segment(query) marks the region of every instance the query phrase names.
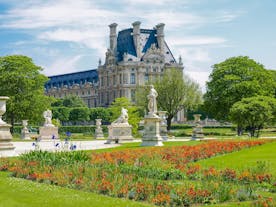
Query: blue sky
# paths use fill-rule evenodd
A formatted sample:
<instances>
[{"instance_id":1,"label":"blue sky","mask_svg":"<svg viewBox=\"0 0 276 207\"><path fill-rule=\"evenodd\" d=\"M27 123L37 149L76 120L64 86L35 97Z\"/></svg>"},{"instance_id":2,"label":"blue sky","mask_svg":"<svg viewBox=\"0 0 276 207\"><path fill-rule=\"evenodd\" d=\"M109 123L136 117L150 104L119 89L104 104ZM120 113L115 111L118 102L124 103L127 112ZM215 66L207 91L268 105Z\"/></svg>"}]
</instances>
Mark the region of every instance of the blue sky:
<instances>
[{"instance_id":1,"label":"blue sky","mask_svg":"<svg viewBox=\"0 0 276 207\"><path fill-rule=\"evenodd\" d=\"M276 69L276 0L270 0L147 0L100 0L96 1L90 0L0 0L0 56L16 54L26 55L32 58L36 64L42 66L46 75L53 75L97 68L99 58L104 59L104 55L108 45L109 30L108 25L114 22L118 23L118 30L130 28L132 23L138 20L142 22L141 28L152 28L160 22L165 23L165 39L176 59L181 55L184 63L186 73L200 84L203 89L213 64L223 61L227 58L240 55L248 56L263 64L267 69Z\"/></svg>"}]
</instances>

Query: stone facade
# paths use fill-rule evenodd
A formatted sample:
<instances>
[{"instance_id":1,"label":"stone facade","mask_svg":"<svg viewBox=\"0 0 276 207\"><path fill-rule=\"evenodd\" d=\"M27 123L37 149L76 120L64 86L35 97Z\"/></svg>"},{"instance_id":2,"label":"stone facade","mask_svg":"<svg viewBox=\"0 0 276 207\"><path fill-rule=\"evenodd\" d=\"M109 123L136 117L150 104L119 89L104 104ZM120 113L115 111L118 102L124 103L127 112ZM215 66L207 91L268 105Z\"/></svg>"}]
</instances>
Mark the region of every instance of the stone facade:
<instances>
[{"instance_id":1,"label":"stone facade","mask_svg":"<svg viewBox=\"0 0 276 207\"><path fill-rule=\"evenodd\" d=\"M64 98L65 96L74 95L81 97L88 107L94 107L98 106L97 97L98 97L97 93L98 83L98 75L97 70L89 70L87 71L83 71L79 72L60 75L53 76L49 76L50 80L45 86L45 91L46 95L55 97L56 98Z\"/></svg>"},{"instance_id":2,"label":"stone facade","mask_svg":"<svg viewBox=\"0 0 276 207\"><path fill-rule=\"evenodd\" d=\"M135 102L135 95L136 87L147 84L148 82L153 81L162 75L164 71L173 68L177 68L182 71L183 67L181 59L177 63L164 38L164 30L165 24L161 23L157 25L152 29L140 29L141 23L137 21L132 24L132 28L124 29L117 34L117 23L109 24L110 32L109 40L110 44L107 50L103 65L100 59L98 68L94 70L49 77L50 81L46 85L46 94L60 98L71 94L79 96L86 102L89 107L104 106L109 106L115 98L122 97L127 97L130 101ZM81 75L85 72L90 74Z\"/></svg>"}]
</instances>

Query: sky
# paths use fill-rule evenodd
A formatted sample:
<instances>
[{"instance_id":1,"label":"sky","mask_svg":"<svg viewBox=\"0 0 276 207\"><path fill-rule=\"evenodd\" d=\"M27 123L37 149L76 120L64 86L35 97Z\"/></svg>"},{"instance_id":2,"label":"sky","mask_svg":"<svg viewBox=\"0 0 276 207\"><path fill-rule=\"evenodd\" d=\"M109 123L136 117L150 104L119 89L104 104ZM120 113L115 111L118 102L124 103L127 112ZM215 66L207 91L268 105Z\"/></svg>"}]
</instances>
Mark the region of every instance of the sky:
<instances>
[{"instance_id":1,"label":"sky","mask_svg":"<svg viewBox=\"0 0 276 207\"><path fill-rule=\"evenodd\" d=\"M199 83L204 92L205 84L212 70L212 65L223 61L228 58L241 55L249 57L264 65L268 69L276 69L276 0L150 0L38 0L0 0L0 56L19 54L31 57L35 64L44 68L43 73L48 76L93 69L97 68L99 58L105 60L105 53L109 45L109 24L116 22L118 24L117 31L133 27L132 22L141 21L141 28L150 29L159 23L165 23L165 40L176 59L181 56L186 74Z\"/></svg>"}]
</instances>

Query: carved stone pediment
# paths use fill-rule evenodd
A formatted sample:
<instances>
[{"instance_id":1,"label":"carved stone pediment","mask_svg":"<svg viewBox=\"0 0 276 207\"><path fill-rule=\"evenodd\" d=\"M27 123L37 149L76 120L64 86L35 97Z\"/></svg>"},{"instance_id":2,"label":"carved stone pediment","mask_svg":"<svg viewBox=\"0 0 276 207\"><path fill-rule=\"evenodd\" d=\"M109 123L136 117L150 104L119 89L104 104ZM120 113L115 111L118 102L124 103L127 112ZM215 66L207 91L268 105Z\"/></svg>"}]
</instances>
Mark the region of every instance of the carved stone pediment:
<instances>
[{"instance_id":1,"label":"carved stone pediment","mask_svg":"<svg viewBox=\"0 0 276 207\"><path fill-rule=\"evenodd\" d=\"M62 85L61 90L64 91L68 90L68 85Z\"/></svg>"},{"instance_id":2,"label":"carved stone pediment","mask_svg":"<svg viewBox=\"0 0 276 207\"><path fill-rule=\"evenodd\" d=\"M155 62L153 61L159 62L164 61L165 57L161 50L154 45L156 44L152 44L151 46L144 55L143 58L144 61Z\"/></svg>"},{"instance_id":3,"label":"carved stone pediment","mask_svg":"<svg viewBox=\"0 0 276 207\"><path fill-rule=\"evenodd\" d=\"M79 89L80 88L79 84L74 84L72 87L72 89Z\"/></svg>"},{"instance_id":4,"label":"carved stone pediment","mask_svg":"<svg viewBox=\"0 0 276 207\"><path fill-rule=\"evenodd\" d=\"M82 86L85 88L91 88L92 87L92 83L91 82L87 82Z\"/></svg>"}]
</instances>

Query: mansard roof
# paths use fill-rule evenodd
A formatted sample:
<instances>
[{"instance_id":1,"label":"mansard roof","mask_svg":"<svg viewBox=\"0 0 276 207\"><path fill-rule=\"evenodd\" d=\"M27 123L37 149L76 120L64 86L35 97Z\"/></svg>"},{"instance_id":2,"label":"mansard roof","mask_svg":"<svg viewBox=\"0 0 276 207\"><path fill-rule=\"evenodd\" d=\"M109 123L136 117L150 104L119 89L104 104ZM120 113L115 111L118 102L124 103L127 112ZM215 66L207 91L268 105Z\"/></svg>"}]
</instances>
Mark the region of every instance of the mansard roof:
<instances>
[{"instance_id":1,"label":"mansard roof","mask_svg":"<svg viewBox=\"0 0 276 207\"><path fill-rule=\"evenodd\" d=\"M136 51L135 47L132 32L133 34L133 28L129 28L121 31L118 33L117 42L117 61L119 62L123 60L123 57L124 53L128 53L127 54L132 56L137 57ZM141 53L144 54L148 51L147 50L154 44L157 48L158 46L159 48L158 43L156 36L157 32L156 29L140 29L140 39ZM165 58L166 62L170 63L172 62L176 62L166 42L165 43Z\"/></svg>"},{"instance_id":2,"label":"mansard roof","mask_svg":"<svg viewBox=\"0 0 276 207\"><path fill-rule=\"evenodd\" d=\"M53 87L60 87L64 85L71 86L74 84L83 84L87 82L92 82L90 83L96 84L98 81L98 73L96 69L92 69L90 70L82 71L78 72L63 74L59 75L49 76L49 80L50 79L45 85L46 89Z\"/></svg>"}]
</instances>

